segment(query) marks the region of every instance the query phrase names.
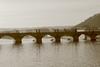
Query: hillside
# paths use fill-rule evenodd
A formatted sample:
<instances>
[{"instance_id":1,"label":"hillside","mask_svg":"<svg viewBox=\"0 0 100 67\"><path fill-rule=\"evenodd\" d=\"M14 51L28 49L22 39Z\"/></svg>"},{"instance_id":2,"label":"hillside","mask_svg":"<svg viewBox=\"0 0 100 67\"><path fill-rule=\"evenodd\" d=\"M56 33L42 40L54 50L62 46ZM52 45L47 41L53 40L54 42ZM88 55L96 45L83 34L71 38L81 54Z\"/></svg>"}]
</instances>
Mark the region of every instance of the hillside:
<instances>
[{"instance_id":1,"label":"hillside","mask_svg":"<svg viewBox=\"0 0 100 67\"><path fill-rule=\"evenodd\" d=\"M86 27L89 28L87 27L92 28L99 28L100 26L100 13L98 14L97 14L87 19L83 22L75 26L76 27L84 27L82 28Z\"/></svg>"}]
</instances>

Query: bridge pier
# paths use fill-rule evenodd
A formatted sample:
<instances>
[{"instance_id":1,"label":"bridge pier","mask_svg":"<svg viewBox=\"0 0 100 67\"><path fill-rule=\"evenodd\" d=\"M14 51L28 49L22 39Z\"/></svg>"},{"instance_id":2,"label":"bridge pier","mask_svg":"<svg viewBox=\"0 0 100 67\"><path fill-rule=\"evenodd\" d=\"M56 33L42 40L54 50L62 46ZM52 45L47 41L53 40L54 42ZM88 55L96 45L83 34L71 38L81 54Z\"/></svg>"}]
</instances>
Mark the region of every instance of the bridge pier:
<instances>
[{"instance_id":1,"label":"bridge pier","mask_svg":"<svg viewBox=\"0 0 100 67\"><path fill-rule=\"evenodd\" d=\"M96 36L95 35L91 35L91 41L96 41Z\"/></svg>"},{"instance_id":2,"label":"bridge pier","mask_svg":"<svg viewBox=\"0 0 100 67\"><path fill-rule=\"evenodd\" d=\"M79 42L79 39L78 38L74 38L73 41L74 42Z\"/></svg>"},{"instance_id":3,"label":"bridge pier","mask_svg":"<svg viewBox=\"0 0 100 67\"><path fill-rule=\"evenodd\" d=\"M73 42L79 42L79 36L77 32L77 29L75 29L73 35L74 33L73 38Z\"/></svg>"},{"instance_id":4,"label":"bridge pier","mask_svg":"<svg viewBox=\"0 0 100 67\"><path fill-rule=\"evenodd\" d=\"M57 28L54 33L55 41L55 43L60 43L61 34L60 36L59 31Z\"/></svg>"},{"instance_id":5,"label":"bridge pier","mask_svg":"<svg viewBox=\"0 0 100 67\"><path fill-rule=\"evenodd\" d=\"M73 42L79 42L79 36L75 35L77 36L73 36Z\"/></svg>"},{"instance_id":6,"label":"bridge pier","mask_svg":"<svg viewBox=\"0 0 100 67\"><path fill-rule=\"evenodd\" d=\"M36 29L36 33L37 33L35 37L36 39L36 43L38 44L42 44L42 39L43 35L41 33L39 28L37 31Z\"/></svg>"},{"instance_id":7,"label":"bridge pier","mask_svg":"<svg viewBox=\"0 0 100 67\"><path fill-rule=\"evenodd\" d=\"M42 44L42 38L35 38L37 39L36 42L38 44Z\"/></svg>"},{"instance_id":8,"label":"bridge pier","mask_svg":"<svg viewBox=\"0 0 100 67\"><path fill-rule=\"evenodd\" d=\"M96 41L96 39L94 38L92 38L91 41Z\"/></svg>"},{"instance_id":9,"label":"bridge pier","mask_svg":"<svg viewBox=\"0 0 100 67\"><path fill-rule=\"evenodd\" d=\"M55 43L60 43L60 37L55 37Z\"/></svg>"},{"instance_id":10,"label":"bridge pier","mask_svg":"<svg viewBox=\"0 0 100 67\"><path fill-rule=\"evenodd\" d=\"M16 39L15 42L15 44L22 44L22 40L20 39Z\"/></svg>"}]
</instances>

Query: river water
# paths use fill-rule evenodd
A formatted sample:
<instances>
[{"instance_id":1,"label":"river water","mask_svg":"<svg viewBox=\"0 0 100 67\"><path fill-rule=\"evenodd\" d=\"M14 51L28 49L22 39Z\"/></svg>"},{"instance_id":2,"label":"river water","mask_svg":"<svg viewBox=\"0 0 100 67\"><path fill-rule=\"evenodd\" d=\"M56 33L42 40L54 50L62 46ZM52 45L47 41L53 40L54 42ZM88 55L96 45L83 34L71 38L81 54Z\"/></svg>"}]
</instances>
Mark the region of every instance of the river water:
<instances>
[{"instance_id":1,"label":"river water","mask_svg":"<svg viewBox=\"0 0 100 67\"><path fill-rule=\"evenodd\" d=\"M25 39L23 40L23 44L19 45L15 45L14 46L13 41L6 39L1 39L0 42L0 67L100 67L100 42L81 41L78 43L74 43L70 41L62 40L61 44L56 44L51 42L47 40L44 40L43 44L39 45L32 42L32 40Z\"/></svg>"}]
</instances>

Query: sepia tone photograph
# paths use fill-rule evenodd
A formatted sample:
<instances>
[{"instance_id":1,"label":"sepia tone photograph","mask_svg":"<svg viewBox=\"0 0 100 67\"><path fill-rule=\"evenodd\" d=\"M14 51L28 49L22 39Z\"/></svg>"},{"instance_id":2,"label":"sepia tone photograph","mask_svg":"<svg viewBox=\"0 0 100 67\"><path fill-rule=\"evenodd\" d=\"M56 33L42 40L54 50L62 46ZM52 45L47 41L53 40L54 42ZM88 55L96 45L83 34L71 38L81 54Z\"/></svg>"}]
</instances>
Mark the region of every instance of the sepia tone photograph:
<instances>
[{"instance_id":1,"label":"sepia tone photograph","mask_svg":"<svg viewBox=\"0 0 100 67\"><path fill-rule=\"evenodd\" d=\"M100 67L100 0L0 0L0 67Z\"/></svg>"}]
</instances>

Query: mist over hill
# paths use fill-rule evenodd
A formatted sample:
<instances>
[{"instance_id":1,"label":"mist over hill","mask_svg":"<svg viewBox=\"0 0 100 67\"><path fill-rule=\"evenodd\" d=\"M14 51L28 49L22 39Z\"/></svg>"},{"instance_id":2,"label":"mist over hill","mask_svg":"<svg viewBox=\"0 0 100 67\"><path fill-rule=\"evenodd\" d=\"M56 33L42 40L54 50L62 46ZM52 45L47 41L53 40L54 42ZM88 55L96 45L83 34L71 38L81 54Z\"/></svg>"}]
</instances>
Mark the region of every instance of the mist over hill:
<instances>
[{"instance_id":1,"label":"mist over hill","mask_svg":"<svg viewBox=\"0 0 100 67\"><path fill-rule=\"evenodd\" d=\"M43 32L47 31L45 32L50 31L54 31L54 29L58 29L61 30L66 29L70 29L74 26L46 26L42 27L34 27L28 28L30 27L26 28L0 28L0 32L19 32L17 31L22 32L36 32L36 29L40 29L42 33Z\"/></svg>"}]
</instances>

